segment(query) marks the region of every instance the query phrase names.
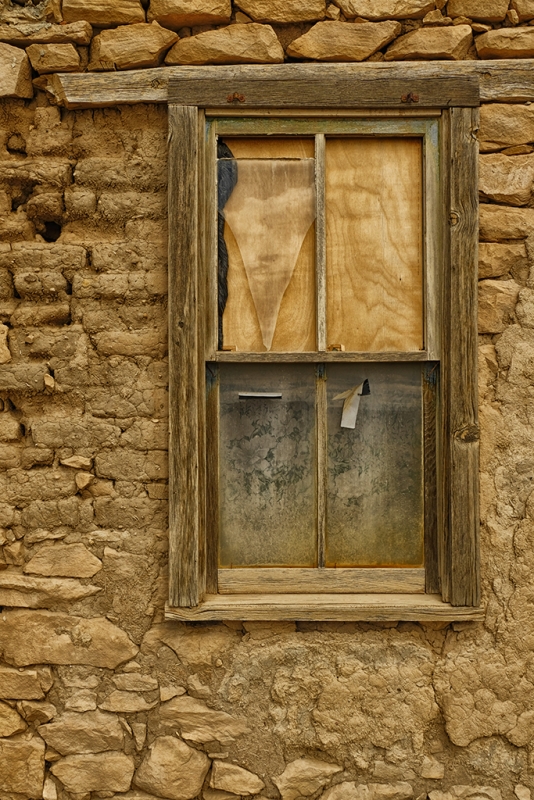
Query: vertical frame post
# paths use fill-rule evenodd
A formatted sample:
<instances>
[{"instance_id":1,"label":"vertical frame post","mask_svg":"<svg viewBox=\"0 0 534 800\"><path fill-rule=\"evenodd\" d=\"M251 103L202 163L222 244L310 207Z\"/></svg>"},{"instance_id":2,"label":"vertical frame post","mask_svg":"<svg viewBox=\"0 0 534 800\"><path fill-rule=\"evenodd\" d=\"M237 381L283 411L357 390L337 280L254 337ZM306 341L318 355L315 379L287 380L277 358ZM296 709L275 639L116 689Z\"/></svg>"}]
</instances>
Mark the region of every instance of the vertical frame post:
<instances>
[{"instance_id":1,"label":"vertical frame post","mask_svg":"<svg viewBox=\"0 0 534 800\"><path fill-rule=\"evenodd\" d=\"M450 205L449 209L450 253L450 313L445 315L445 323L448 327L449 349L448 367L446 376L449 414L448 439L444 442L449 476L449 522L451 574L450 581L450 601L452 605L477 606L480 601L479 570L479 507L478 503L479 453L477 373L478 173L477 169L478 153L476 134L478 127L478 108L455 108L450 110Z\"/></svg>"},{"instance_id":2,"label":"vertical frame post","mask_svg":"<svg viewBox=\"0 0 534 800\"><path fill-rule=\"evenodd\" d=\"M170 104L169 111L169 307L172 311L169 326L170 449L169 458L169 483L170 493L169 514L170 604L179 607L192 607L198 605L204 594L205 570L202 557L205 549L201 540L203 511L199 477L202 461L202 428L198 425L201 409L198 383L199 353L198 284L198 111L196 107Z\"/></svg>"}]
</instances>

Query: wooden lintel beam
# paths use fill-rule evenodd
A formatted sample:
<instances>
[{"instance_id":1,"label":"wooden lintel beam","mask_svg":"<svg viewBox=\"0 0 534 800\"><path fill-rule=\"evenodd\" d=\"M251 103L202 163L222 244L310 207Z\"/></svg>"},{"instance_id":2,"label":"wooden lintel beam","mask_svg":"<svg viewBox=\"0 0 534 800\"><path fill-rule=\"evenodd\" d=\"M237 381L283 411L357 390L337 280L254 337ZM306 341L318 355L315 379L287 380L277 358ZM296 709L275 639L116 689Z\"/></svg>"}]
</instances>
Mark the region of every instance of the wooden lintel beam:
<instances>
[{"instance_id":1,"label":"wooden lintel beam","mask_svg":"<svg viewBox=\"0 0 534 800\"><path fill-rule=\"evenodd\" d=\"M504 60L409 62L367 62L356 64L303 64L182 67L161 67L152 69L102 73L61 73L47 76L45 89L62 105L70 109L114 106L120 104L167 103L169 80L202 77L206 79L256 81L268 79L286 81L319 81L334 77L367 80L390 77L396 81L408 81L426 78L459 78L478 77L480 84L480 101L485 102L498 102L517 103L534 101L534 59L502 59ZM179 104L180 98L175 96L174 102Z\"/></svg>"}]
</instances>

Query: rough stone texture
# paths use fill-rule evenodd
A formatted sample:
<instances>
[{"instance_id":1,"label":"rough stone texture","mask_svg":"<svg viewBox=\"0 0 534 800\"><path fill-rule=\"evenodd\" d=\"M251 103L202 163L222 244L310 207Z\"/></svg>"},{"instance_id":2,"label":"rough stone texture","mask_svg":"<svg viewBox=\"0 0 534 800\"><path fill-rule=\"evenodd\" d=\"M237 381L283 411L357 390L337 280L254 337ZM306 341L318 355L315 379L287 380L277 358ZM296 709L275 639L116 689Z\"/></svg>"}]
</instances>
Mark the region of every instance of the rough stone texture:
<instances>
[{"instance_id":1,"label":"rough stone texture","mask_svg":"<svg viewBox=\"0 0 534 800\"><path fill-rule=\"evenodd\" d=\"M421 28L410 32L398 38L385 53L385 60L407 60L428 59L461 60L465 57L472 42L472 30L469 25L461 24L453 27L435 28Z\"/></svg>"},{"instance_id":2,"label":"rough stone texture","mask_svg":"<svg viewBox=\"0 0 534 800\"><path fill-rule=\"evenodd\" d=\"M24 571L31 574L54 576L88 578L94 576L102 567L102 562L97 558L82 544L67 545L59 543L58 544L45 545L25 564Z\"/></svg>"},{"instance_id":3,"label":"rough stone texture","mask_svg":"<svg viewBox=\"0 0 534 800\"><path fill-rule=\"evenodd\" d=\"M478 136L480 143L481 150L486 152L506 147L528 143L534 141L534 105L484 104L480 110L480 126Z\"/></svg>"},{"instance_id":4,"label":"rough stone texture","mask_svg":"<svg viewBox=\"0 0 534 800\"><path fill-rule=\"evenodd\" d=\"M216 740L225 745L231 744L238 737L249 731L247 725L225 712L212 710L202 701L186 696L181 696L173 699L161 705L159 715L162 722L176 725L180 730L183 738L197 743L209 742Z\"/></svg>"},{"instance_id":5,"label":"rough stone texture","mask_svg":"<svg viewBox=\"0 0 534 800\"><path fill-rule=\"evenodd\" d=\"M518 297L520 286L514 281L482 280L479 285L479 304L478 323L479 333L501 333L511 321Z\"/></svg>"},{"instance_id":6,"label":"rough stone texture","mask_svg":"<svg viewBox=\"0 0 534 800\"><path fill-rule=\"evenodd\" d=\"M122 691L138 692L158 690L158 680L148 675L142 675L135 673L125 673L116 675L113 677L112 681L116 688Z\"/></svg>"},{"instance_id":7,"label":"rough stone texture","mask_svg":"<svg viewBox=\"0 0 534 800\"><path fill-rule=\"evenodd\" d=\"M479 210L480 237L482 241L496 242L509 239L524 239L534 232L534 209L512 208L504 206L481 204Z\"/></svg>"},{"instance_id":8,"label":"rough stone texture","mask_svg":"<svg viewBox=\"0 0 534 800\"><path fill-rule=\"evenodd\" d=\"M165 467L168 367L164 354L166 308L166 108L161 104L72 111L49 105L42 91L33 103L5 99L0 110L0 312L12 358L0 371L0 437L3 462L20 464L0 472L0 560L11 564L1 572L15 587L0 602L25 603L30 595L47 604L54 593L64 592L63 613L25 612L24 623L13 625L13 612L5 608L0 616L0 650L0 688L13 696L3 698L29 726L1 742L0 796L9 800L41 799L44 775L48 776L43 800L90 800L84 773L71 792L48 769L65 757L48 744L45 770L42 739L35 727L94 711L115 691L163 704L141 712L111 714L123 730L124 744L112 739L98 757L121 751L141 764L149 758L149 745L165 736L179 743L182 723L203 740L188 743L206 762L221 761L258 775L266 785L259 796L275 796L274 780L295 760L312 758L341 768L310 796L334 800L407 800L431 793L433 800L530 800L534 762L532 590L534 573L533 482L534 291L531 285L534 247L534 208L488 198L481 206L481 291L500 331L481 334L479 351L481 534L484 623L242 623L187 625L162 621L167 591L167 512ZM60 579L24 574L24 567L42 546L55 542L84 545L104 566L92 579ZM484 141L517 148L530 143L507 143L512 130L524 139L529 105L503 104L508 115L482 108ZM55 208L62 234L55 243L35 239L40 212ZM97 790L120 800L153 800L165 795L152 783L148 789ZM180 695L201 706L189 716L167 712L167 702ZM240 795L200 786L189 788L204 800L230 800ZM9 14L53 16L41 3L8 8ZM276 26L285 47L309 26ZM30 738L37 744L34 787L26 781ZM127 353L112 352L109 333L129 334ZM511 162L528 171L528 155L498 156ZM92 473L93 481L79 489L74 476ZM101 589L87 596L73 596L83 584ZM211 737L212 714L216 716L222 742ZM16 650L26 668L10 667ZM124 631L117 649L110 637ZM405 21L404 31L422 21Z\"/></svg>"},{"instance_id":9,"label":"rough stone texture","mask_svg":"<svg viewBox=\"0 0 534 800\"><path fill-rule=\"evenodd\" d=\"M509 4L509 0L449 0L447 7L447 14L451 17L465 17L474 20L486 22L499 22L505 19Z\"/></svg>"},{"instance_id":10,"label":"rough stone texture","mask_svg":"<svg viewBox=\"0 0 534 800\"><path fill-rule=\"evenodd\" d=\"M394 21L349 25L345 23L328 21L318 23L307 33L292 42L287 49L288 55L298 58L304 58L325 61L362 61L392 41L401 31L401 24Z\"/></svg>"},{"instance_id":11,"label":"rough stone texture","mask_svg":"<svg viewBox=\"0 0 534 800\"><path fill-rule=\"evenodd\" d=\"M124 743L124 732L116 715L95 711L90 711L83 713L73 713L67 712L50 723L39 727L39 733L48 745L63 755L86 753L97 753L108 750L121 750Z\"/></svg>"},{"instance_id":12,"label":"rough stone texture","mask_svg":"<svg viewBox=\"0 0 534 800\"><path fill-rule=\"evenodd\" d=\"M529 262L526 247L524 243L510 243L506 244L492 243L479 243L479 269L478 273L479 279L499 277L509 273L513 275L522 277L525 281L528 277Z\"/></svg>"},{"instance_id":13,"label":"rough stone texture","mask_svg":"<svg viewBox=\"0 0 534 800\"><path fill-rule=\"evenodd\" d=\"M91 59L89 65L89 70L128 69L157 66L162 60L165 53L179 39L176 34L164 28L155 21L149 24L141 23L120 27L116 29L104 31L94 38L91 45Z\"/></svg>"},{"instance_id":14,"label":"rough stone texture","mask_svg":"<svg viewBox=\"0 0 534 800\"><path fill-rule=\"evenodd\" d=\"M0 698L23 699L41 699L45 697L37 671L33 670L17 670L13 668L1 666L0 669Z\"/></svg>"},{"instance_id":15,"label":"rough stone texture","mask_svg":"<svg viewBox=\"0 0 534 800\"><path fill-rule=\"evenodd\" d=\"M39 74L43 74L55 72L71 72L80 70L80 57L75 47L71 43L65 44L33 44L28 47L26 51L32 66Z\"/></svg>"},{"instance_id":16,"label":"rough stone texture","mask_svg":"<svg viewBox=\"0 0 534 800\"><path fill-rule=\"evenodd\" d=\"M56 716L57 710L55 706L52 703L27 700L23 700L17 703L17 708L26 721L37 725L48 722Z\"/></svg>"},{"instance_id":17,"label":"rough stone texture","mask_svg":"<svg viewBox=\"0 0 534 800\"><path fill-rule=\"evenodd\" d=\"M143 711L147 711L157 705L157 701L147 702L144 697L129 691L117 691L112 692L104 701L99 704L99 708L109 711L124 713L134 713Z\"/></svg>"},{"instance_id":18,"label":"rough stone texture","mask_svg":"<svg viewBox=\"0 0 534 800\"><path fill-rule=\"evenodd\" d=\"M33 88L31 80L31 69L29 60L24 51L12 46L8 44L0 44L0 97L10 97L31 98L33 95Z\"/></svg>"},{"instance_id":19,"label":"rough stone texture","mask_svg":"<svg viewBox=\"0 0 534 800\"><path fill-rule=\"evenodd\" d=\"M0 702L0 737L8 737L26 730L26 724L17 711L5 703Z\"/></svg>"},{"instance_id":20,"label":"rough stone texture","mask_svg":"<svg viewBox=\"0 0 534 800\"><path fill-rule=\"evenodd\" d=\"M101 587L89 584L83 584L77 580L45 578L23 575L18 572L8 570L0 573L0 605L11 607L55 609L53 608L66 608L67 604L96 594L102 591Z\"/></svg>"},{"instance_id":21,"label":"rough stone texture","mask_svg":"<svg viewBox=\"0 0 534 800\"><path fill-rule=\"evenodd\" d=\"M138 787L156 795L171 800L190 800L198 795L210 766L210 762L206 755L190 747L175 737L163 736L156 739L135 775L134 783Z\"/></svg>"},{"instance_id":22,"label":"rough stone texture","mask_svg":"<svg viewBox=\"0 0 534 800\"><path fill-rule=\"evenodd\" d=\"M534 155L517 156L511 157L500 154L490 154L480 156L479 169L479 189L483 197L491 200L516 206L526 205L531 200L534 177Z\"/></svg>"},{"instance_id":23,"label":"rough stone texture","mask_svg":"<svg viewBox=\"0 0 534 800\"><path fill-rule=\"evenodd\" d=\"M64 21L68 23L84 20L98 27L104 27L143 22L145 21L145 13L139 0L62 0L62 13Z\"/></svg>"},{"instance_id":24,"label":"rough stone texture","mask_svg":"<svg viewBox=\"0 0 534 800\"><path fill-rule=\"evenodd\" d=\"M108 791L125 792L129 789L134 771L134 763L133 758L118 752L107 751L106 753L70 755L53 764L50 770L61 782L67 791L74 793L80 793Z\"/></svg>"},{"instance_id":25,"label":"rough stone texture","mask_svg":"<svg viewBox=\"0 0 534 800\"><path fill-rule=\"evenodd\" d=\"M297 798L310 796L327 783L330 778L343 769L337 765L309 758L301 758L289 763L283 773L273 779L279 790L283 800L297 800Z\"/></svg>"},{"instance_id":26,"label":"rough stone texture","mask_svg":"<svg viewBox=\"0 0 534 800\"><path fill-rule=\"evenodd\" d=\"M173 46L165 60L166 64L172 65L177 64L196 65L212 63L217 64L248 63L281 63L284 59L283 49L271 26L254 23L232 25L222 29L204 32L192 37L182 39Z\"/></svg>"},{"instance_id":27,"label":"rough stone texture","mask_svg":"<svg viewBox=\"0 0 534 800\"><path fill-rule=\"evenodd\" d=\"M340 7L344 14L347 18L360 17L370 20L404 19L409 18L421 18L434 8L434 2L429 2L429 0L337 0L336 4Z\"/></svg>"},{"instance_id":28,"label":"rough stone texture","mask_svg":"<svg viewBox=\"0 0 534 800\"><path fill-rule=\"evenodd\" d=\"M147 16L149 22L154 20L162 25L176 30L188 26L213 25L230 22L231 12L231 0L151 0Z\"/></svg>"},{"instance_id":29,"label":"rough stone texture","mask_svg":"<svg viewBox=\"0 0 534 800\"><path fill-rule=\"evenodd\" d=\"M243 12L256 22L293 23L323 19L326 13L326 6L324 0L312 0L304 3L299 0L239 0L239 6Z\"/></svg>"},{"instance_id":30,"label":"rough stone texture","mask_svg":"<svg viewBox=\"0 0 534 800\"><path fill-rule=\"evenodd\" d=\"M408 800L413 797L414 792L410 783L404 782L397 782L390 784L359 784L355 782L344 781L332 787L321 795L321 800Z\"/></svg>"},{"instance_id":31,"label":"rough stone texture","mask_svg":"<svg viewBox=\"0 0 534 800\"><path fill-rule=\"evenodd\" d=\"M122 630L103 618L87 619L54 612L39 611L12 610L3 612L0 622L0 652L7 661L17 666L24 666L37 663L66 664L85 664L113 669L119 664L135 656L137 648Z\"/></svg>"},{"instance_id":32,"label":"rough stone texture","mask_svg":"<svg viewBox=\"0 0 534 800\"><path fill-rule=\"evenodd\" d=\"M28 740L24 739L12 740L0 739L0 762L2 766L0 773L0 791L6 793L15 793L29 800L41 797L44 777L44 755L45 749L44 742L38 736Z\"/></svg>"},{"instance_id":33,"label":"rough stone texture","mask_svg":"<svg viewBox=\"0 0 534 800\"><path fill-rule=\"evenodd\" d=\"M4 364L10 362L12 357L7 341L8 333L8 329L6 325L0 324L0 364Z\"/></svg>"},{"instance_id":34,"label":"rough stone texture","mask_svg":"<svg viewBox=\"0 0 534 800\"><path fill-rule=\"evenodd\" d=\"M92 36L92 27L88 22L80 21L74 23L59 25L45 22L8 25L0 24L0 42L25 46L33 44L58 44L71 43L85 46L89 44Z\"/></svg>"},{"instance_id":35,"label":"rough stone texture","mask_svg":"<svg viewBox=\"0 0 534 800\"><path fill-rule=\"evenodd\" d=\"M501 29L489 31L476 38L476 47L479 58L483 59L498 58L530 58L534 56L534 30L522 28L504 28Z\"/></svg>"},{"instance_id":36,"label":"rough stone texture","mask_svg":"<svg viewBox=\"0 0 534 800\"><path fill-rule=\"evenodd\" d=\"M210 788L222 790L245 796L256 794L262 790L265 786L264 782L255 774L236 765L224 761L214 760L212 764L212 770L210 780Z\"/></svg>"},{"instance_id":37,"label":"rough stone texture","mask_svg":"<svg viewBox=\"0 0 534 800\"><path fill-rule=\"evenodd\" d=\"M528 21L534 18L534 4L533 0L512 0L511 7L517 12L519 21L522 22Z\"/></svg>"}]
</instances>

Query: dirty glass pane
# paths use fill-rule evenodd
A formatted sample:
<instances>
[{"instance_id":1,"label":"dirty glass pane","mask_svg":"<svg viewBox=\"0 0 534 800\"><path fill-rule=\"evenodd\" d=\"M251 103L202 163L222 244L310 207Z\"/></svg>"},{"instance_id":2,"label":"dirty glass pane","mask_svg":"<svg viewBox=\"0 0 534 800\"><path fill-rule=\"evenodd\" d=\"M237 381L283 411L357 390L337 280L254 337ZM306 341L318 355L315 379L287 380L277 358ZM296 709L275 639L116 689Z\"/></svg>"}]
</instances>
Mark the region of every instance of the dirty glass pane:
<instances>
[{"instance_id":1,"label":"dirty glass pane","mask_svg":"<svg viewBox=\"0 0 534 800\"><path fill-rule=\"evenodd\" d=\"M329 365L327 369L328 423L327 527L326 550L327 566L417 566L423 563L422 371L421 364L374 364Z\"/></svg>"},{"instance_id":2,"label":"dirty glass pane","mask_svg":"<svg viewBox=\"0 0 534 800\"><path fill-rule=\"evenodd\" d=\"M316 566L315 483L315 374L313 365L262 365L220 364L220 566L225 568L240 566Z\"/></svg>"},{"instance_id":3,"label":"dirty glass pane","mask_svg":"<svg viewBox=\"0 0 534 800\"><path fill-rule=\"evenodd\" d=\"M228 146L221 141L218 146L219 276L219 346L245 351L294 351L315 349L315 286L314 275L315 163L313 158L265 158L258 150L258 158L236 158Z\"/></svg>"}]
</instances>

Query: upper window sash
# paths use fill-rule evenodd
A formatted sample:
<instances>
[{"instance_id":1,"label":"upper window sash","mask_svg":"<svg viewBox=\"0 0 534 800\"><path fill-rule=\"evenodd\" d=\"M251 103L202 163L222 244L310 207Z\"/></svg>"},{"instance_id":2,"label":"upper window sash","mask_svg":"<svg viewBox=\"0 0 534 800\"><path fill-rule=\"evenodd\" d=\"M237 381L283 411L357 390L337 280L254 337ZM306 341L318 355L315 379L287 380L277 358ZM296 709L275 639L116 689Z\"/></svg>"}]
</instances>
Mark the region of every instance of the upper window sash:
<instances>
[{"instance_id":1,"label":"upper window sash","mask_svg":"<svg viewBox=\"0 0 534 800\"><path fill-rule=\"evenodd\" d=\"M315 269L317 329L315 350L299 352L301 360L316 360L325 356L330 360L368 360L374 356L384 360L438 360L440 356L440 327L437 312L440 294L440 277L442 273L440 241L440 168L439 111L433 111L434 118L420 119L391 118L387 119L327 119L310 117L302 119L280 118L274 119L238 117L206 118L206 164L210 165L205 174L205 192L210 201L206 205L206 212L212 215L218 213L211 200L216 194L216 169L212 166L216 160L216 137L235 136L315 136L316 206L316 258ZM423 234L422 251L423 271L423 348L416 350L400 348L398 352L374 351L335 353L328 351L326 296L325 165L325 138L329 136L394 138L401 137L418 138L422 141L423 210L422 226ZM209 283L208 296L209 314L206 359L216 361L242 361L246 354L238 352L220 352L217 345L218 335L218 309L213 300L216 296L217 250L212 247L205 250L204 256L207 260L205 267ZM291 360L291 353L270 352L246 353L255 360ZM208 239L212 239L217 220L207 218L204 223Z\"/></svg>"}]
</instances>

